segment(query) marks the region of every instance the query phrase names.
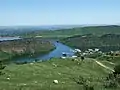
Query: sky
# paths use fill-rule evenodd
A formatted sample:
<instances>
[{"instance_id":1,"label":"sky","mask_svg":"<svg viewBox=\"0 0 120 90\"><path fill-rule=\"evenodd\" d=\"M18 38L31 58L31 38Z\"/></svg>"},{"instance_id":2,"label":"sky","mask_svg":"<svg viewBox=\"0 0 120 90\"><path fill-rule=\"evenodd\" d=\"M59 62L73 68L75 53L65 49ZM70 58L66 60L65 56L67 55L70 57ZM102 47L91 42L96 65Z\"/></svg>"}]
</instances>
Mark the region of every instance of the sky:
<instances>
[{"instance_id":1,"label":"sky","mask_svg":"<svg viewBox=\"0 0 120 90\"><path fill-rule=\"evenodd\" d=\"M73 25L78 24L76 25L91 24L120 24L120 0L0 0L0 26L7 26L26 25Z\"/></svg>"}]
</instances>

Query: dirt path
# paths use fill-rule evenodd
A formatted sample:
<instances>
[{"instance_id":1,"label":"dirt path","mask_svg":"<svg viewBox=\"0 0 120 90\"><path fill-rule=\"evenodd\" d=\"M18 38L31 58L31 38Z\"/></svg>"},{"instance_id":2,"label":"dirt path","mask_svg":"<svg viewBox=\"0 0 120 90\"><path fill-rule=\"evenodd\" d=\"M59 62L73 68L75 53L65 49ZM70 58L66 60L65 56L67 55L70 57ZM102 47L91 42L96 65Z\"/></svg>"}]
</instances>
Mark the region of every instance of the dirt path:
<instances>
[{"instance_id":1,"label":"dirt path","mask_svg":"<svg viewBox=\"0 0 120 90\"><path fill-rule=\"evenodd\" d=\"M104 61L107 62L110 64L114 65L116 64L108 61Z\"/></svg>"},{"instance_id":2,"label":"dirt path","mask_svg":"<svg viewBox=\"0 0 120 90\"><path fill-rule=\"evenodd\" d=\"M109 67L108 67L100 62L96 60L94 60L96 63L102 67L111 71L114 72L114 70Z\"/></svg>"}]
</instances>

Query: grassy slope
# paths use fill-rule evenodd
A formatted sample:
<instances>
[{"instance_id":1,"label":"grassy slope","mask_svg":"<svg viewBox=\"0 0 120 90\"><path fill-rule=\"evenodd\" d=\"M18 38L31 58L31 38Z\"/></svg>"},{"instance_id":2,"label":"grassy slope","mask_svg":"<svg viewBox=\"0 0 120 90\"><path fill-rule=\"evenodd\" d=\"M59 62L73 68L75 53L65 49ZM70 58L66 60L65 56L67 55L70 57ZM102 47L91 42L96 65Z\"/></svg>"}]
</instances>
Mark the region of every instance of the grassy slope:
<instances>
[{"instance_id":1,"label":"grassy slope","mask_svg":"<svg viewBox=\"0 0 120 90\"><path fill-rule=\"evenodd\" d=\"M103 86L102 85L103 79L100 78L106 77L106 76L110 71L105 69L97 64L91 60L87 60L83 62L83 63L79 65L77 61L67 60L58 60L54 59L46 62L35 63L31 65L32 64L18 65L11 65L6 67L4 71L6 74L2 76L0 76L0 90L37 90L83 90L83 88L82 86L77 84L72 78L74 78L78 79L79 74L81 76L82 76L87 79L91 81L92 85L93 83L95 87L95 90L102 90ZM54 85L53 80L58 80L59 82L59 84L55 84ZM10 78L10 80L7 80L7 78ZM56 64L57 66L57 67L55 66ZM106 90L105 88L104 90ZM25 84L27 85L24 85ZM23 89L20 89L21 88Z\"/></svg>"}]
</instances>

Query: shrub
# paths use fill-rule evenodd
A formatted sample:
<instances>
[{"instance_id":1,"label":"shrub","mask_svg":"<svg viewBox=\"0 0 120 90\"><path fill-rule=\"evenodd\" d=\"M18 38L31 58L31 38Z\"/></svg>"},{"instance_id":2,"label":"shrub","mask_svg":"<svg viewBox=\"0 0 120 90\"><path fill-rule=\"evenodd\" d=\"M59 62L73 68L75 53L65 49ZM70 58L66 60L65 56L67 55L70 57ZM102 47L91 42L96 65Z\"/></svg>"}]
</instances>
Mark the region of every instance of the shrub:
<instances>
[{"instance_id":1,"label":"shrub","mask_svg":"<svg viewBox=\"0 0 120 90\"><path fill-rule=\"evenodd\" d=\"M94 86L86 85L84 85L84 90L94 90Z\"/></svg>"},{"instance_id":2,"label":"shrub","mask_svg":"<svg viewBox=\"0 0 120 90\"><path fill-rule=\"evenodd\" d=\"M117 88L120 80L119 75L116 75L116 76L112 73L110 74L106 77L106 79L104 83L104 87L107 88Z\"/></svg>"},{"instance_id":3,"label":"shrub","mask_svg":"<svg viewBox=\"0 0 120 90\"><path fill-rule=\"evenodd\" d=\"M104 82L104 87L107 88L116 88L118 86L118 82L117 84L116 80L108 80Z\"/></svg>"},{"instance_id":4,"label":"shrub","mask_svg":"<svg viewBox=\"0 0 120 90\"><path fill-rule=\"evenodd\" d=\"M0 75L1 75L5 74L2 72L3 70L6 66L3 65L2 61L0 61Z\"/></svg>"},{"instance_id":5,"label":"shrub","mask_svg":"<svg viewBox=\"0 0 120 90\"><path fill-rule=\"evenodd\" d=\"M74 80L77 84L82 85L83 85L83 89L86 90L94 90L94 87L91 83L91 82L81 76L79 76L76 80L74 77Z\"/></svg>"},{"instance_id":6,"label":"shrub","mask_svg":"<svg viewBox=\"0 0 120 90\"><path fill-rule=\"evenodd\" d=\"M115 73L114 71L114 74L120 74L120 64L118 65L116 65L114 69Z\"/></svg>"}]
</instances>

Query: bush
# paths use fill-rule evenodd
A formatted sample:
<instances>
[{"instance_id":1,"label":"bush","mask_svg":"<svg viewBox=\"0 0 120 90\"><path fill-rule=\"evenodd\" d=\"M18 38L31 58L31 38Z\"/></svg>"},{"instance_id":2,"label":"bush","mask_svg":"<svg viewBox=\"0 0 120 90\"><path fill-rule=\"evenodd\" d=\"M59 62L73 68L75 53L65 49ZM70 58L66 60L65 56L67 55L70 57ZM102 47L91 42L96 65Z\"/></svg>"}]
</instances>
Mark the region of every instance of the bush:
<instances>
[{"instance_id":1,"label":"bush","mask_svg":"<svg viewBox=\"0 0 120 90\"><path fill-rule=\"evenodd\" d=\"M86 85L84 85L84 90L94 90L94 86Z\"/></svg>"},{"instance_id":2,"label":"bush","mask_svg":"<svg viewBox=\"0 0 120 90\"><path fill-rule=\"evenodd\" d=\"M91 83L91 82L81 76L80 76L76 79L74 79L75 82L80 85L83 85L83 89L86 90L94 90L94 87Z\"/></svg>"},{"instance_id":3,"label":"bush","mask_svg":"<svg viewBox=\"0 0 120 90\"><path fill-rule=\"evenodd\" d=\"M104 82L104 87L107 88L117 88L118 84L115 80L108 80Z\"/></svg>"},{"instance_id":4,"label":"bush","mask_svg":"<svg viewBox=\"0 0 120 90\"><path fill-rule=\"evenodd\" d=\"M114 69L115 73L114 71L114 74L120 74L120 64L118 65L116 65Z\"/></svg>"},{"instance_id":5,"label":"bush","mask_svg":"<svg viewBox=\"0 0 120 90\"><path fill-rule=\"evenodd\" d=\"M0 75L1 75L5 74L2 72L3 70L6 66L5 67L2 63L2 61L0 61Z\"/></svg>"},{"instance_id":6,"label":"bush","mask_svg":"<svg viewBox=\"0 0 120 90\"><path fill-rule=\"evenodd\" d=\"M113 74L109 74L106 78L105 82L104 83L104 87L107 88L117 88L120 82L120 75L115 75L112 73Z\"/></svg>"}]
</instances>

